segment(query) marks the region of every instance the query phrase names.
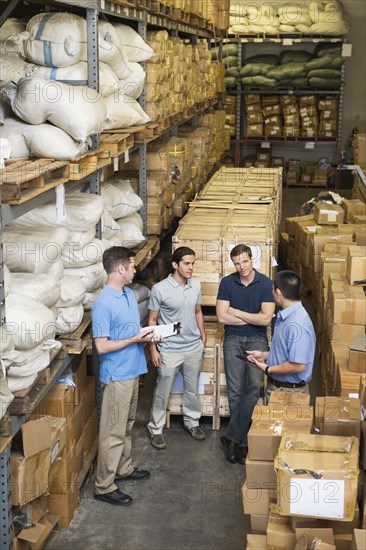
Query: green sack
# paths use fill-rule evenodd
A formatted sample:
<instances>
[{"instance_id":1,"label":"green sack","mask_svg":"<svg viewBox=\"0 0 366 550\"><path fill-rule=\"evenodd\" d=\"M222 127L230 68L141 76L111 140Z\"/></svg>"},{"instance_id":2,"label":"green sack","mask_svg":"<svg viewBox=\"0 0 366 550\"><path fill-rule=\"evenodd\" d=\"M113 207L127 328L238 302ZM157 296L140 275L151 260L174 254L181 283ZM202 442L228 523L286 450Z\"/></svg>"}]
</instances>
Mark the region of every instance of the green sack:
<instances>
[{"instance_id":1,"label":"green sack","mask_svg":"<svg viewBox=\"0 0 366 550\"><path fill-rule=\"evenodd\" d=\"M244 76L265 75L267 74L269 70L273 68L273 65L264 63L250 63L243 66L240 71L240 75L244 77Z\"/></svg>"},{"instance_id":2,"label":"green sack","mask_svg":"<svg viewBox=\"0 0 366 550\"><path fill-rule=\"evenodd\" d=\"M225 69L225 77L235 77L235 78L239 77L239 69L236 67L233 67Z\"/></svg>"},{"instance_id":3,"label":"green sack","mask_svg":"<svg viewBox=\"0 0 366 550\"><path fill-rule=\"evenodd\" d=\"M306 68L308 72L312 70L319 69L327 68L334 69L341 68L344 61L343 57L341 55L333 54L327 54L319 58L315 58L306 63Z\"/></svg>"},{"instance_id":4,"label":"green sack","mask_svg":"<svg viewBox=\"0 0 366 550\"><path fill-rule=\"evenodd\" d=\"M299 77L297 78L287 79L283 79L279 81L278 82L278 86L281 87L295 87L299 88L308 87L309 85L308 79L305 77Z\"/></svg>"},{"instance_id":5,"label":"green sack","mask_svg":"<svg viewBox=\"0 0 366 550\"><path fill-rule=\"evenodd\" d=\"M245 59L245 65L251 63L264 63L269 64L274 66L278 65L280 61L278 56L271 54L259 54Z\"/></svg>"},{"instance_id":6,"label":"green sack","mask_svg":"<svg viewBox=\"0 0 366 550\"><path fill-rule=\"evenodd\" d=\"M238 57L234 56L230 56L225 58L224 57L222 64L223 62L224 67L227 68L235 66L236 68L238 65Z\"/></svg>"},{"instance_id":7,"label":"green sack","mask_svg":"<svg viewBox=\"0 0 366 550\"><path fill-rule=\"evenodd\" d=\"M306 64L304 63L289 62L284 65L281 65L270 70L267 74L268 78L273 78L277 80L301 77L305 76L307 72L306 67L305 69Z\"/></svg>"},{"instance_id":8,"label":"green sack","mask_svg":"<svg viewBox=\"0 0 366 550\"><path fill-rule=\"evenodd\" d=\"M235 77L225 77L224 80L226 84L227 88L235 88L236 86L236 82L237 82Z\"/></svg>"},{"instance_id":9,"label":"green sack","mask_svg":"<svg viewBox=\"0 0 366 550\"><path fill-rule=\"evenodd\" d=\"M280 60L281 64L286 64L290 62L303 63L304 63L310 60L312 56L312 54L306 51L293 51L289 50L291 51L285 51L280 54Z\"/></svg>"},{"instance_id":10,"label":"green sack","mask_svg":"<svg viewBox=\"0 0 366 550\"><path fill-rule=\"evenodd\" d=\"M339 70L333 69L316 69L311 71L307 74L308 78L316 77L319 77L325 79L340 79L341 77L341 73Z\"/></svg>"},{"instance_id":11,"label":"green sack","mask_svg":"<svg viewBox=\"0 0 366 550\"><path fill-rule=\"evenodd\" d=\"M330 79L317 77L313 77L309 79L309 81L311 87L316 88L326 89L335 88L339 88L341 84L341 79Z\"/></svg>"},{"instance_id":12,"label":"green sack","mask_svg":"<svg viewBox=\"0 0 366 550\"><path fill-rule=\"evenodd\" d=\"M264 76L260 75L244 77L241 80L244 86L255 86L259 87L272 88L276 86L277 86L277 81L274 79L270 79Z\"/></svg>"},{"instance_id":13,"label":"green sack","mask_svg":"<svg viewBox=\"0 0 366 550\"><path fill-rule=\"evenodd\" d=\"M236 56L237 58L238 52L238 44L234 43L232 44L227 44L222 47L222 52L223 58L230 56ZM212 60L218 60L219 56L219 47L215 47L210 50L211 54Z\"/></svg>"},{"instance_id":14,"label":"green sack","mask_svg":"<svg viewBox=\"0 0 366 550\"><path fill-rule=\"evenodd\" d=\"M329 54L333 54L340 55L342 50L342 44L336 43L322 43L317 45L315 49L314 54L316 57L322 57L325 55Z\"/></svg>"}]
</instances>

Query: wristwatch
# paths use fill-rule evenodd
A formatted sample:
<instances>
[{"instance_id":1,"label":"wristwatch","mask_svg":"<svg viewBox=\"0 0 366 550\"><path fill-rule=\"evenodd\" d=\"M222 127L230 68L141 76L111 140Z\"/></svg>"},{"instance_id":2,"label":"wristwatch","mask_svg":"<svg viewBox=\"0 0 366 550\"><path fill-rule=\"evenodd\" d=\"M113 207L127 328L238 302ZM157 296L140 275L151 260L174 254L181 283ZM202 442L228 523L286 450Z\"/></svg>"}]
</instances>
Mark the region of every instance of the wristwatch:
<instances>
[{"instance_id":1,"label":"wristwatch","mask_svg":"<svg viewBox=\"0 0 366 550\"><path fill-rule=\"evenodd\" d=\"M266 376L270 375L268 371L269 371L270 366L268 365L267 365L264 371L265 375L268 375Z\"/></svg>"}]
</instances>

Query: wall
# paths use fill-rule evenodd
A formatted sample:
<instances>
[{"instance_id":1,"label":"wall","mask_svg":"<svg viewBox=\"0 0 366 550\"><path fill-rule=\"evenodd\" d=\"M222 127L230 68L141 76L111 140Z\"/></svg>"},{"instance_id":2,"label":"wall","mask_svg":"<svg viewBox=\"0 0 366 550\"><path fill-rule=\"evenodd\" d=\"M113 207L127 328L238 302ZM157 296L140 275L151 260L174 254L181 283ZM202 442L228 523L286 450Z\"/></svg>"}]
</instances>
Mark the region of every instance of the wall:
<instances>
[{"instance_id":1,"label":"wall","mask_svg":"<svg viewBox=\"0 0 366 550\"><path fill-rule=\"evenodd\" d=\"M350 26L350 31L347 37L348 42L352 43L352 57L347 59L346 63L345 86L345 96L343 120L342 147L350 134L353 127L357 126L359 131L366 134L366 39L365 35L366 17L366 4L365 0L342 0L342 3L348 15Z\"/></svg>"}]
</instances>

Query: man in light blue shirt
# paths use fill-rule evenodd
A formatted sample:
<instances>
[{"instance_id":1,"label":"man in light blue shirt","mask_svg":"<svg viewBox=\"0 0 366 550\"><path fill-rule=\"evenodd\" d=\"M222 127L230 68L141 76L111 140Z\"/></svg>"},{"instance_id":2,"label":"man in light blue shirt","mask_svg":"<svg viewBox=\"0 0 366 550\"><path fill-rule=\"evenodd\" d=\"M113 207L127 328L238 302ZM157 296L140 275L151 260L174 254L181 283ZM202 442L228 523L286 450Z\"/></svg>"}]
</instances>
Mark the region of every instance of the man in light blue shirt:
<instances>
[{"instance_id":1,"label":"man in light blue shirt","mask_svg":"<svg viewBox=\"0 0 366 550\"><path fill-rule=\"evenodd\" d=\"M132 504L132 498L119 490L115 482L127 480L139 480L149 476L149 471L136 469L132 466L131 449L131 434L135 419L137 406L139 375L147 372L144 350L141 343L155 341L153 330L140 336L140 317L134 292L125 286L131 283L136 272L134 264L135 253L125 247L112 247L103 253L103 265L107 275L107 282L92 308L92 320L94 344L100 357L100 378L103 388L103 396L99 434L98 461L95 484L95 499L119 506L127 506Z\"/></svg>"},{"instance_id":2,"label":"man in light blue shirt","mask_svg":"<svg viewBox=\"0 0 366 550\"><path fill-rule=\"evenodd\" d=\"M309 316L300 300L301 292L301 282L299 276L291 271L284 270L277 273L273 283L273 293L276 304L281 308L277 315L270 352L264 352L256 350L248 351L248 361L252 363L265 372L268 378L265 394L267 401L272 391L279 391L309 393L308 384L311 380L316 344L314 328Z\"/></svg>"}]
</instances>

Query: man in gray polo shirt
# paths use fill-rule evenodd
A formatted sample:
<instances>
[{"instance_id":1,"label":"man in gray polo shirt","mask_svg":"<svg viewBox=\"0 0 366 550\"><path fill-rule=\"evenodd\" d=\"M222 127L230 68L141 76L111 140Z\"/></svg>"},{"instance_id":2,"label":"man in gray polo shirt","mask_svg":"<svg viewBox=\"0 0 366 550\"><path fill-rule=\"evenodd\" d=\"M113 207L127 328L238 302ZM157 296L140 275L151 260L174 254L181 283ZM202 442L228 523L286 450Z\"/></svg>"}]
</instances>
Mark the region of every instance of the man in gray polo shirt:
<instances>
[{"instance_id":1,"label":"man in gray polo shirt","mask_svg":"<svg viewBox=\"0 0 366 550\"><path fill-rule=\"evenodd\" d=\"M181 329L179 334L168 337L157 345L151 345L151 358L153 365L159 369L157 383L154 393L148 429L150 433L151 443L155 448L161 450L166 447L163 431L166 421L166 410L171 389L175 376L182 369L184 387L183 400L183 414L184 428L196 440L205 440L205 434L199 425L201 411L198 396L198 382L202 361L203 350L206 339L201 303L201 289L200 282L192 277L195 260L195 252L187 247L180 247L173 252L171 273L167 278L152 287L149 305L148 325L167 324L181 322Z\"/></svg>"}]
</instances>

